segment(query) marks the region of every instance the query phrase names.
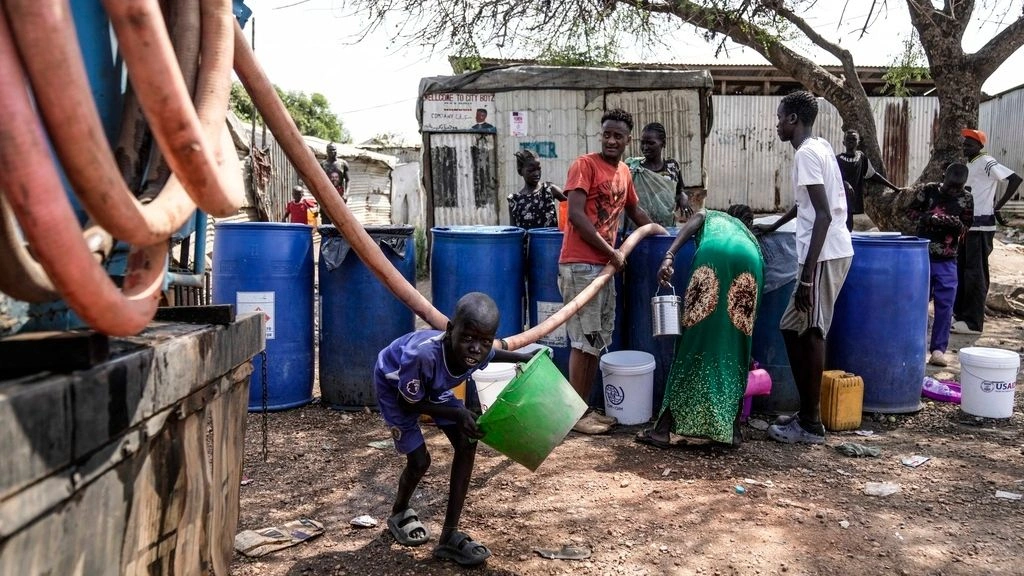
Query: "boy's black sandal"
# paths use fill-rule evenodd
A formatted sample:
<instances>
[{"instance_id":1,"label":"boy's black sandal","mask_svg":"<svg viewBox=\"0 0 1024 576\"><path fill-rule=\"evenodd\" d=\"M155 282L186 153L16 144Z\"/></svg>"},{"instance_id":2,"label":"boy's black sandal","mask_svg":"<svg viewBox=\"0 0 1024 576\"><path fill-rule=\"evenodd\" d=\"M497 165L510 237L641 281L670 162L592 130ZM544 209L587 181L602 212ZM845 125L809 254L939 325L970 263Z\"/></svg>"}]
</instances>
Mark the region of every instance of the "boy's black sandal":
<instances>
[{"instance_id":1,"label":"boy's black sandal","mask_svg":"<svg viewBox=\"0 0 1024 576\"><path fill-rule=\"evenodd\" d=\"M430 537L429 531L420 521L416 512L411 507L388 518L387 523L389 530L399 544L411 547L419 546L426 543ZM411 534L418 529L422 529L422 536L415 537Z\"/></svg>"}]
</instances>

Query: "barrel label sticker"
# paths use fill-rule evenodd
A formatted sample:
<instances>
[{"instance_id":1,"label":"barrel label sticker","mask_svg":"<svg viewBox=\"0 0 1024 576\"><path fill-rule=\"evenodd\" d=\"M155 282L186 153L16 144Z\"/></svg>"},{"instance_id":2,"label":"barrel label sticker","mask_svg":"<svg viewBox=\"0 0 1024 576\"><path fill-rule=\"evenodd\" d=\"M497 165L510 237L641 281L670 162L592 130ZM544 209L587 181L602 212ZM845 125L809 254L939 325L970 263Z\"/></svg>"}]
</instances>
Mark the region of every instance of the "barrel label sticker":
<instances>
[{"instance_id":1,"label":"barrel label sticker","mask_svg":"<svg viewBox=\"0 0 1024 576\"><path fill-rule=\"evenodd\" d=\"M236 292L236 304L237 314L254 313L261 313L264 317L266 336L266 340L273 340L275 337L275 292L271 291L263 292Z\"/></svg>"},{"instance_id":2,"label":"barrel label sticker","mask_svg":"<svg viewBox=\"0 0 1024 576\"><path fill-rule=\"evenodd\" d=\"M624 390L620 387L609 384L605 386L605 398L607 402L615 406L621 405L625 398Z\"/></svg>"},{"instance_id":3,"label":"barrel label sticker","mask_svg":"<svg viewBox=\"0 0 1024 576\"><path fill-rule=\"evenodd\" d=\"M1013 392L1015 389L1015 381L1013 382L994 381L984 380L980 385L983 392Z\"/></svg>"},{"instance_id":4,"label":"barrel label sticker","mask_svg":"<svg viewBox=\"0 0 1024 576\"><path fill-rule=\"evenodd\" d=\"M537 343L555 348L565 347L569 346L565 325L564 323L555 329L549 334L537 340ZM538 324L542 323L563 307L563 302L553 302L537 301L537 320Z\"/></svg>"}]
</instances>

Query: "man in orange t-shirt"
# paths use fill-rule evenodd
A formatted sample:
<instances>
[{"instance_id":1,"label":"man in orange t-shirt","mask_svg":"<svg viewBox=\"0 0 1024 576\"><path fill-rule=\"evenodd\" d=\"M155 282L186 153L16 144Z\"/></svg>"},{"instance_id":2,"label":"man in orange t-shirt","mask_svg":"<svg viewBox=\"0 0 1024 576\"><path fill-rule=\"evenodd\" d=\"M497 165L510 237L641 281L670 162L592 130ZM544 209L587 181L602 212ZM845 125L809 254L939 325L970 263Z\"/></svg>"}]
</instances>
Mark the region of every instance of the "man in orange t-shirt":
<instances>
[{"instance_id":1,"label":"man in orange t-shirt","mask_svg":"<svg viewBox=\"0 0 1024 576\"><path fill-rule=\"evenodd\" d=\"M595 279L605 265L611 262L618 271L625 266L625 256L615 247L620 215L624 212L638 227L650 223L651 219L639 205L629 169L621 160L631 139L632 116L620 108L606 111L601 120L601 152L588 154L577 158L570 167L565 188L568 207L568 215L559 262L559 286L564 302L568 303ZM614 324L616 292L613 282L608 282L596 296L567 321L566 326L571 346L569 369L569 383L586 402L599 367L599 354L610 344ZM614 418L590 412L577 423L573 430L590 434L607 432L616 423Z\"/></svg>"}]
</instances>

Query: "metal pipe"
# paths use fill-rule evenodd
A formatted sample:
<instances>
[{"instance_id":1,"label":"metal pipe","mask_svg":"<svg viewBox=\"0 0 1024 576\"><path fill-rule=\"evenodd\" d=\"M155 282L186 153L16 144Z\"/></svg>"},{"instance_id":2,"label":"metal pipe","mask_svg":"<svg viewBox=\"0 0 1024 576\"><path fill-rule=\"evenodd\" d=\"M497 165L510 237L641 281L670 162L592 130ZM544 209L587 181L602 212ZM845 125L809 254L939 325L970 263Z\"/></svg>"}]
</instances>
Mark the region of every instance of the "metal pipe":
<instances>
[{"instance_id":1,"label":"metal pipe","mask_svg":"<svg viewBox=\"0 0 1024 576\"><path fill-rule=\"evenodd\" d=\"M204 274L192 274L184 273L168 272L166 276L167 281L170 285L177 286L181 286L193 288L204 288Z\"/></svg>"}]
</instances>

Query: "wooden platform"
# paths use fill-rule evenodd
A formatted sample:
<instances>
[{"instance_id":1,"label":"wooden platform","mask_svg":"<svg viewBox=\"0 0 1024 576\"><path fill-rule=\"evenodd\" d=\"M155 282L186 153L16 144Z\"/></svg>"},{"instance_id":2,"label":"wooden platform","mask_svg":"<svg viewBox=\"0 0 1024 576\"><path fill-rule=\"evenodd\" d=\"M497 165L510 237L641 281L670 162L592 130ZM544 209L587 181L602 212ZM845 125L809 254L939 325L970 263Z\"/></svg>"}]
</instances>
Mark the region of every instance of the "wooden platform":
<instances>
[{"instance_id":1,"label":"wooden platform","mask_svg":"<svg viewBox=\"0 0 1024 576\"><path fill-rule=\"evenodd\" d=\"M226 326L154 323L140 336L109 340L110 359L93 367L66 374L42 373L6 380L0 368L0 574L109 575L123 574L178 575L210 574L227 575L236 528L251 358L264 348L262 318L251 313ZM34 353L46 354L45 346Z\"/></svg>"}]
</instances>

